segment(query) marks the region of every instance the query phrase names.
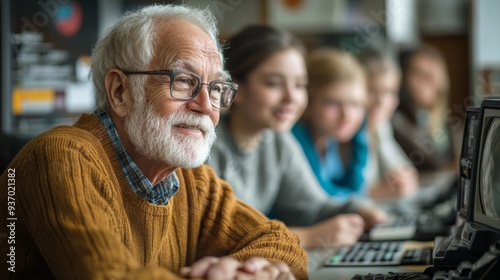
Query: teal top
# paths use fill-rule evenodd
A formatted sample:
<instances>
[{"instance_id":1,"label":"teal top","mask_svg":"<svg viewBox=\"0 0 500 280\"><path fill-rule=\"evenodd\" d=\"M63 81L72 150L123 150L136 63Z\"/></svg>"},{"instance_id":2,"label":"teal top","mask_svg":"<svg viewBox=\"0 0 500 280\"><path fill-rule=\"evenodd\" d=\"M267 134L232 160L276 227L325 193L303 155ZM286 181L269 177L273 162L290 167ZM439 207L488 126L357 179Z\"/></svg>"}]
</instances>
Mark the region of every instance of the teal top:
<instances>
[{"instance_id":1,"label":"teal top","mask_svg":"<svg viewBox=\"0 0 500 280\"><path fill-rule=\"evenodd\" d=\"M314 146L314 143L309 131L303 123L299 122L291 129L293 134L301 145L314 173L325 191L331 196L341 200L346 200L353 196L366 196L366 189L364 186L364 170L367 164L368 156L368 140L365 125L355 134L352 141L350 156L348 163L345 167L340 156L338 142L332 138L328 139L325 157L321 158Z\"/></svg>"}]
</instances>

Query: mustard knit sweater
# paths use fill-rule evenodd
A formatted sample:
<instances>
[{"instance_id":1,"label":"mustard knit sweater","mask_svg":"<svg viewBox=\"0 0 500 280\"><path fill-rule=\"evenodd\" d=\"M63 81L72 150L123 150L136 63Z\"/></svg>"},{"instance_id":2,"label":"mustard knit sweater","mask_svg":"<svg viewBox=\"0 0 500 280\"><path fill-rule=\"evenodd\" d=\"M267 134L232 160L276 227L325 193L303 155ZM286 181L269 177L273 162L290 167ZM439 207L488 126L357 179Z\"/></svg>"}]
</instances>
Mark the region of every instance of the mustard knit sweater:
<instances>
[{"instance_id":1,"label":"mustard knit sweater","mask_svg":"<svg viewBox=\"0 0 500 280\"><path fill-rule=\"evenodd\" d=\"M181 267L189 265L204 256L221 256L230 255L239 260L244 260L254 256L264 257L271 261L282 261L288 264L298 279L307 279L307 256L299 245L298 238L287 230L282 223L269 220L252 208L236 199L229 185L221 179L207 166L191 169L176 169L181 184L179 190L166 206L153 205L139 198L128 184L106 131L97 117L91 114L83 114L75 125L55 128L34 139L20 152L0 178L0 225L0 279L173 279L178 279L177 273ZM12 249L15 254L14 263L6 261L12 260ZM7 201L15 202L9 204L11 212L7 211Z\"/></svg>"}]
</instances>

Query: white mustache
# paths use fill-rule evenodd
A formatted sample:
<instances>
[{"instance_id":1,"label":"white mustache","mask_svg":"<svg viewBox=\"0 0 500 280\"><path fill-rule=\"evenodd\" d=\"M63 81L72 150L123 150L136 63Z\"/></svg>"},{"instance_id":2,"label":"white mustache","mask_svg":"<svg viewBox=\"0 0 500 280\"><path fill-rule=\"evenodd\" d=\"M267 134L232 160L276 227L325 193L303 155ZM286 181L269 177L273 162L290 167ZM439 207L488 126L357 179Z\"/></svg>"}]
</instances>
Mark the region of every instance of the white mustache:
<instances>
[{"instance_id":1,"label":"white mustache","mask_svg":"<svg viewBox=\"0 0 500 280\"><path fill-rule=\"evenodd\" d=\"M205 134L212 132L214 130L214 126L210 118L205 116L201 117L193 114L187 113L177 113L179 114L174 114L170 116L171 120L171 124L174 126L194 127L201 130Z\"/></svg>"}]
</instances>

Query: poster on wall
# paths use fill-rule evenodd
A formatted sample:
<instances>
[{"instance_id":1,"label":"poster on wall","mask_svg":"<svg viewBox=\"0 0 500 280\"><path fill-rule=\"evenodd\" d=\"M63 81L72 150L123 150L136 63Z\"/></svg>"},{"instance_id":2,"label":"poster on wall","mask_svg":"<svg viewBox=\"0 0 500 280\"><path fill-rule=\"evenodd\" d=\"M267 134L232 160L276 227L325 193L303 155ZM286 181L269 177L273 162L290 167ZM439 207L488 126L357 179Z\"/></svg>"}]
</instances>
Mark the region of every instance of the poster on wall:
<instances>
[{"instance_id":1,"label":"poster on wall","mask_svg":"<svg viewBox=\"0 0 500 280\"><path fill-rule=\"evenodd\" d=\"M18 0L10 1L11 31L9 35L11 51L12 82L11 101L11 111L13 123L13 134L23 137L32 137L54 126L62 124L72 124L82 112L87 112L93 110L95 106L95 96L90 82L88 78L91 49L97 40L98 29L97 16L97 0L53 0L41 1Z\"/></svg>"},{"instance_id":2,"label":"poster on wall","mask_svg":"<svg viewBox=\"0 0 500 280\"><path fill-rule=\"evenodd\" d=\"M360 11L361 1L357 0L316 1L298 0L278 0L276 1L268 1L269 14L270 24L282 28L293 31L300 32L304 31L311 32L339 31L350 30L352 26L362 23L365 19Z\"/></svg>"}]
</instances>

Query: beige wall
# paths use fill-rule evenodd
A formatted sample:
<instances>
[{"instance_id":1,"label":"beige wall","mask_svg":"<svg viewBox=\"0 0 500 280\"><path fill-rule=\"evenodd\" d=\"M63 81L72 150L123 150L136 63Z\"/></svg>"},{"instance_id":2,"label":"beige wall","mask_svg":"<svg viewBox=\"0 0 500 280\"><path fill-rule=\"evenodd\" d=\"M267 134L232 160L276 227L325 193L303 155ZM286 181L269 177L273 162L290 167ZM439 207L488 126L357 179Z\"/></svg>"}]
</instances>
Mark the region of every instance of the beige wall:
<instances>
[{"instance_id":1,"label":"beige wall","mask_svg":"<svg viewBox=\"0 0 500 280\"><path fill-rule=\"evenodd\" d=\"M233 34L249 24L261 23L261 1L237 0L184 0L183 3L194 6L204 8L208 6L218 21L218 25L222 39Z\"/></svg>"}]
</instances>

